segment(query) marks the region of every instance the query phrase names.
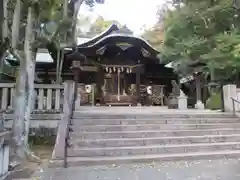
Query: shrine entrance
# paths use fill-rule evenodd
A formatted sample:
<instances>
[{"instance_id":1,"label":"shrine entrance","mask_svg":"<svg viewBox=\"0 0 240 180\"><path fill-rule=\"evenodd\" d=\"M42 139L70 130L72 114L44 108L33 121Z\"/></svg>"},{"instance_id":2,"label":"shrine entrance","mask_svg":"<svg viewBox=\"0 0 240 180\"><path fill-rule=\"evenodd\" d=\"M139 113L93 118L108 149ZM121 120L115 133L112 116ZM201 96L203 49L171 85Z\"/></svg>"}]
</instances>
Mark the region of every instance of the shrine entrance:
<instances>
[{"instance_id":1,"label":"shrine entrance","mask_svg":"<svg viewBox=\"0 0 240 180\"><path fill-rule=\"evenodd\" d=\"M103 95L103 99L106 105L127 105L131 106L132 105L136 105L138 101L138 95L135 87L139 87L140 83L138 85L136 80L135 84L129 84L131 83L129 80L129 75L132 75L137 68L142 66L140 65L130 67L126 65L102 65L102 66L104 73L104 82L102 86ZM134 73L138 75L138 71Z\"/></svg>"}]
</instances>

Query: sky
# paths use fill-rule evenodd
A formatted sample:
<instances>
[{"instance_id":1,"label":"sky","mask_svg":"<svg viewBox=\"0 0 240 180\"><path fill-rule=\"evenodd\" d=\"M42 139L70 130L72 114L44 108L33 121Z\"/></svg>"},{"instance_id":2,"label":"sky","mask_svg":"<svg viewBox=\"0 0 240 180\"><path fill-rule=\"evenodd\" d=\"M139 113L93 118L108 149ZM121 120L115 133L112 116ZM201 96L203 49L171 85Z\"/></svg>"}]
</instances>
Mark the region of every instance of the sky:
<instances>
[{"instance_id":1,"label":"sky","mask_svg":"<svg viewBox=\"0 0 240 180\"><path fill-rule=\"evenodd\" d=\"M83 6L80 10L80 14L83 13L85 14L88 13L93 16L96 15L100 15L104 17L104 19L109 20L116 20L120 22L122 24L126 24L128 28L130 28L135 34L139 34L141 33L144 26L148 28L152 27L155 24L156 20L157 7L162 5L165 1L166 0L105 0L105 3L102 5L98 5L91 11L93 12L88 12L87 8Z\"/></svg>"}]
</instances>

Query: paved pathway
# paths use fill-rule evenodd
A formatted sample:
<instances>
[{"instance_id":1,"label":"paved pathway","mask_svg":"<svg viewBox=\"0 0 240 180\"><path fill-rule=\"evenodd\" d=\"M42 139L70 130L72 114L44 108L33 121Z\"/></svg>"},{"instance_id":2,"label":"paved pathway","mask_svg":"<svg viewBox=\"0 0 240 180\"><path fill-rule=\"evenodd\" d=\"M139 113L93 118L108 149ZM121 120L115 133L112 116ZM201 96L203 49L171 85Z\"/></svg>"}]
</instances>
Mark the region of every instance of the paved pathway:
<instances>
[{"instance_id":1,"label":"paved pathway","mask_svg":"<svg viewBox=\"0 0 240 180\"><path fill-rule=\"evenodd\" d=\"M126 165L122 165L118 166L114 165L105 166L83 167L74 167L66 169L58 168L60 169L47 169L42 172L36 172L35 178L41 180L150 180L214 180L240 180L240 159L236 160L212 160L190 161L169 162L159 163L146 164Z\"/></svg>"}]
</instances>

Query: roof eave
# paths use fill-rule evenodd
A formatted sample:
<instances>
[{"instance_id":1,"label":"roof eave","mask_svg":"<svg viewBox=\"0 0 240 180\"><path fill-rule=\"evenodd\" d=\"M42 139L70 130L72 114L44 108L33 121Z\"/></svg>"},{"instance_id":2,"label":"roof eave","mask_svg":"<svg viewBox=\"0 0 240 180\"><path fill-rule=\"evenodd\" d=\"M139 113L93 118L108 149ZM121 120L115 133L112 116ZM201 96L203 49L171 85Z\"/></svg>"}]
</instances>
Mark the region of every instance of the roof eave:
<instances>
[{"instance_id":1,"label":"roof eave","mask_svg":"<svg viewBox=\"0 0 240 180\"><path fill-rule=\"evenodd\" d=\"M78 47L86 47L91 45L97 42L101 39L110 34L114 31L120 30L119 29L119 28L116 24L112 24L111 26L100 34L87 41L83 43L78 45Z\"/></svg>"}]
</instances>

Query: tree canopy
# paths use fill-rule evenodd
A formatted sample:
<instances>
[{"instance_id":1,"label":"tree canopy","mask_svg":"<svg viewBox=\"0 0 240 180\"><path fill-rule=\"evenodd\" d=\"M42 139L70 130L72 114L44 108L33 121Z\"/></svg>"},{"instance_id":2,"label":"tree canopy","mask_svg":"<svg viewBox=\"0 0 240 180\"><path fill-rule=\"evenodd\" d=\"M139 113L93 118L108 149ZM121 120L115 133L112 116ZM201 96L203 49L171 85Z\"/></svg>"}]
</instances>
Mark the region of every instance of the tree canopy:
<instances>
[{"instance_id":1,"label":"tree canopy","mask_svg":"<svg viewBox=\"0 0 240 180\"><path fill-rule=\"evenodd\" d=\"M87 16L83 16L78 19L78 26L79 24L80 28L78 28L78 36L81 37L92 37L97 35L101 33L111 26L113 24L117 25L120 28L120 32L123 33L129 34L133 34L133 33L127 26L122 24L116 20L107 20L102 17L103 16L99 16L95 19L91 19L91 17Z\"/></svg>"},{"instance_id":2,"label":"tree canopy","mask_svg":"<svg viewBox=\"0 0 240 180\"><path fill-rule=\"evenodd\" d=\"M194 71L187 66L194 61L206 63L206 66L202 68L208 72L212 72L212 79L215 76L230 76L234 73L239 71L240 65L240 10L234 5L232 0L203 0L199 1L195 0L176 0L174 3L174 9L167 12L163 27L164 33L164 39L160 50L162 55L162 59L166 62L174 62L176 69L180 71L183 75L185 72L189 73Z\"/></svg>"}]
</instances>

